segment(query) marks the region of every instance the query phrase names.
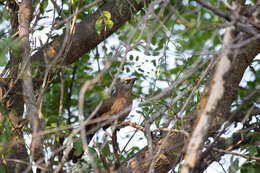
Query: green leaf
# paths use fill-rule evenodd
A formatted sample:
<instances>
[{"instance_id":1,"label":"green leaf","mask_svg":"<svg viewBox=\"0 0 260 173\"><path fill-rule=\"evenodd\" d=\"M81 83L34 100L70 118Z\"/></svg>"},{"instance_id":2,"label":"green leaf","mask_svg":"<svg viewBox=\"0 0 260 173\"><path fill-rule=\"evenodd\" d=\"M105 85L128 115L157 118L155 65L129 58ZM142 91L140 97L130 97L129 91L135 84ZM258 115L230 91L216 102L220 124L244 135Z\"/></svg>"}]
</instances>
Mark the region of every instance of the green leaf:
<instances>
[{"instance_id":1,"label":"green leaf","mask_svg":"<svg viewBox=\"0 0 260 173\"><path fill-rule=\"evenodd\" d=\"M95 27L97 34L100 35L103 27L103 19L98 19L96 22Z\"/></svg>"},{"instance_id":2,"label":"green leaf","mask_svg":"<svg viewBox=\"0 0 260 173\"><path fill-rule=\"evenodd\" d=\"M57 115L51 115L53 116L49 116L47 119L47 125L57 124L56 123L58 122L59 118Z\"/></svg>"},{"instance_id":3,"label":"green leaf","mask_svg":"<svg viewBox=\"0 0 260 173\"><path fill-rule=\"evenodd\" d=\"M239 160L237 158L233 163L233 168L234 166L235 170L238 170L239 168Z\"/></svg>"},{"instance_id":4,"label":"green leaf","mask_svg":"<svg viewBox=\"0 0 260 173\"><path fill-rule=\"evenodd\" d=\"M155 121L155 124L158 129L159 127L159 123L160 125L161 118L157 118Z\"/></svg>"},{"instance_id":5,"label":"green leaf","mask_svg":"<svg viewBox=\"0 0 260 173\"><path fill-rule=\"evenodd\" d=\"M5 66L6 64L6 57L5 56L7 52L1 51L0 54L0 66Z\"/></svg>"},{"instance_id":6,"label":"green leaf","mask_svg":"<svg viewBox=\"0 0 260 173\"><path fill-rule=\"evenodd\" d=\"M103 15L108 19L106 20L110 20L111 18L111 13L108 11L103 11Z\"/></svg>"},{"instance_id":7,"label":"green leaf","mask_svg":"<svg viewBox=\"0 0 260 173\"><path fill-rule=\"evenodd\" d=\"M151 43L154 45L156 45L157 41L157 36L155 34L152 38Z\"/></svg>"},{"instance_id":8,"label":"green leaf","mask_svg":"<svg viewBox=\"0 0 260 173\"><path fill-rule=\"evenodd\" d=\"M105 23L109 28L110 30L112 28L114 24L112 20L106 20Z\"/></svg>"},{"instance_id":9,"label":"green leaf","mask_svg":"<svg viewBox=\"0 0 260 173\"><path fill-rule=\"evenodd\" d=\"M7 166L1 163L0 164L0 172L3 173L8 173L8 168L6 167Z\"/></svg>"},{"instance_id":10,"label":"green leaf","mask_svg":"<svg viewBox=\"0 0 260 173\"><path fill-rule=\"evenodd\" d=\"M156 65L156 60L155 59L151 61L154 67L156 67L157 63Z\"/></svg>"},{"instance_id":11,"label":"green leaf","mask_svg":"<svg viewBox=\"0 0 260 173\"><path fill-rule=\"evenodd\" d=\"M110 149L108 144L106 144L103 148L103 152L105 156L107 156L111 155Z\"/></svg>"},{"instance_id":12,"label":"green leaf","mask_svg":"<svg viewBox=\"0 0 260 173\"><path fill-rule=\"evenodd\" d=\"M114 26L114 22L111 19L111 13L108 11L104 11L100 14L102 15L97 19L95 26L97 34L100 35L101 33L101 32L105 26L109 27L107 28L110 29Z\"/></svg>"},{"instance_id":13,"label":"green leaf","mask_svg":"<svg viewBox=\"0 0 260 173\"><path fill-rule=\"evenodd\" d=\"M81 140L76 141L73 145L73 149L74 147L76 156L80 156L82 153L83 151L84 153L83 144Z\"/></svg>"}]
</instances>

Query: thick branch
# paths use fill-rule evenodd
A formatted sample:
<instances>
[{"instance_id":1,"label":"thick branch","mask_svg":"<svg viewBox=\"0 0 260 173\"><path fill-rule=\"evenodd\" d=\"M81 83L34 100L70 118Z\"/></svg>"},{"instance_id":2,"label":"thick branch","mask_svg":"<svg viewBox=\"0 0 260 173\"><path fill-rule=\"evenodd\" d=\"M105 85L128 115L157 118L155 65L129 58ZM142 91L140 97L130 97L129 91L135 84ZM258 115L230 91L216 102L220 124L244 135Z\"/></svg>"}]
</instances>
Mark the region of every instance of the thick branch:
<instances>
[{"instance_id":1,"label":"thick branch","mask_svg":"<svg viewBox=\"0 0 260 173\"><path fill-rule=\"evenodd\" d=\"M75 32L71 39L71 45L66 56L61 57L57 60L60 64L67 65L72 63L79 59L83 55L89 51L94 48L101 42L107 38L113 33L127 21L137 12L144 7L144 4L150 1L143 1L137 4L135 0L124 0L120 2L120 7L117 6L116 3L109 1L104 4L94 13L85 18L81 23L77 24L75 28ZM41 49L32 56L32 61L39 61L42 67L38 74L43 73L45 68L44 54L45 52L46 57L49 61L53 60L57 55L60 49L64 39L65 33L55 39L49 44L48 44ZM100 35L97 34L95 26L96 22L99 18L102 11L109 11L111 14L111 19L114 23L113 28L102 31ZM37 81L40 82L43 78L37 78Z\"/></svg>"},{"instance_id":2,"label":"thick branch","mask_svg":"<svg viewBox=\"0 0 260 173\"><path fill-rule=\"evenodd\" d=\"M230 72L232 67L231 64L232 58L230 57L231 49L227 49L227 47L232 45L233 41L233 34L234 28L230 27L226 29L224 39L223 53L218 57L217 65L216 63L215 71L208 86L204 90L204 94L200 102L200 108L197 115L197 122L188 145L187 148L186 154L184 159L185 161L184 167L182 169L182 173L187 173L192 171L196 165L197 161L199 158L200 150L205 138L207 137L208 131L209 128L213 119L216 114L215 114L217 106L219 102L224 96L224 86L226 82L225 77Z\"/></svg>"},{"instance_id":3,"label":"thick branch","mask_svg":"<svg viewBox=\"0 0 260 173\"><path fill-rule=\"evenodd\" d=\"M156 159L155 157L154 164L154 168L155 172L161 172L163 173L168 171L172 168L173 164L178 162L183 150L185 136L181 134L177 134L171 133L167 138L167 140L161 139L154 143L155 151L155 153L158 152L158 149L161 149L160 153ZM123 173L139 173L148 172L150 166L149 162L150 163L148 147L146 147L140 151L127 161L122 164L118 169L112 171L112 172Z\"/></svg>"}]
</instances>

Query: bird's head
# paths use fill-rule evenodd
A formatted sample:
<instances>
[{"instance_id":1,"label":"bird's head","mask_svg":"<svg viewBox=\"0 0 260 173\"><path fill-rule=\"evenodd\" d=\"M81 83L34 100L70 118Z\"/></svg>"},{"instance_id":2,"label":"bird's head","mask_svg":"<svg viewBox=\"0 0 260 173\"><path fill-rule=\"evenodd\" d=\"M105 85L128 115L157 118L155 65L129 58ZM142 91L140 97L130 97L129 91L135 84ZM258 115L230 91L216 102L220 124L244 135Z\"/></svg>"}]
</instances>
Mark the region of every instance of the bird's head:
<instances>
[{"instance_id":1,"label":"bird's head","mask_svg":"<svg viewBox=\"0 0 260 173\"><path fill-rule=\"evenodd\" d=\"M120 80L116 86L115 96L116 95L127 95L131 96L132 90L134 84L137 79L138 78L133 77L135 78L124 78Z\"/></svg>"}]
</instances>

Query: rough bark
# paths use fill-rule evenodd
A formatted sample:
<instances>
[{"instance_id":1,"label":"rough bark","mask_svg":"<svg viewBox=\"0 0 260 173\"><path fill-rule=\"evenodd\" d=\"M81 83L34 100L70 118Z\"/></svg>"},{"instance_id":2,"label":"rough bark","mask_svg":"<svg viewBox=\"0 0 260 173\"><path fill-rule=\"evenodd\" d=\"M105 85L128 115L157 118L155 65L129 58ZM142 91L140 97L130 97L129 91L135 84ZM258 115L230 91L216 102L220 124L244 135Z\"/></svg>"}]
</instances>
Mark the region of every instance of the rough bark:
<instances>
[{"instance_id":1,"label":"rough bark","mask_svg":"<svg viewBox=\"0 0 260 173\"><path fill-rule=\"evenodd\" d=\"M218 58L215 68L215 70L208 85L205 87L204 91L203 96L200 102L200 107L197 114L197 121L195 125L194 130L188 144L184 160L185 162L182 169L182 173L192 172L196 165L199 158L200 150L206 137L207 137L208 131L212 123L212 120L217 116L216 112L217 112L218 105L224 96L224 86L228 81L224 78L231 73L232 68L231 64L233 59L231 55L231 48L227 48L233 44L233 37L234 27L227 27L223 41L223 49ZM230 104L224 105L222 106L227 106L227 110L229 108Z\"/></svg>"},{"instance_id":2,"label":"rough bark","mask_svg":"<svg viewBox=\"0 0 260 173\"><path fill-rule=\"evenodd\" d=\"M155 153L157 153L159 148L161 149L160 153L154 162L154 168L155 172L166 172L170 170L172 168L173 164L178 162L182 153L183 148L184 144L185 136L180 134L171 134L167 137L166 141L164 138L159 139L158 141L154 143L155 149ZM139 173L148 172L150 166L149 162L150 163L148 147L145 147L131 158L127 161L123 162L119 168L115 170L114 170L110 172L125 173Z\"/></svg>"},{"instance_id":3,"label":"rough bark","mask_svg":"<svg viewBox=\"0 0 260 173\"><path fill-rule=\"evenodd\" d=\"M20 172L26 169L28 165L21 163L17 162L11 159L16 159L20 161L25 161L23 162L29 161L29 159L25 145L25 142L23 137L22 126L21 122L24 109L23 105L22 84L19 79L15 84L15 80L11 78L8 84L8 88L12 88L12 89L8 97L4 101L7 109L10 110L8 115L10 120L12 124L11 136L9 141L9 145L12 149L7 151L4 161L7 165L9 172ZM22 47L17 53L11 52L11 64L19 61L17 57L22 51L25 57L29 57L30 48L29 43L29 26L31 18L31 2L32 1L28 0L23 2L19 7L19 11L20 29L18 26L18 18L17 14L18 10L17 5L12 1L9 2L9 10L13 9L12 10L13 14L12 15L11 25L12 25L13 32L17 32L19 30L21 39L23 43ZM17 74L17 69L12 72L15 77Z\"/></svg>"},{"instance_id":4,"label":"rough bark","mask_svg":"<svg viewBox=\"0 0 260 173\"><path fill-rule=\"evenodd\" d=\"M9 147L4 154L8 157L5 158L15 159L25 161L29 161L29 157L27 153L27 150L25 145L25 141L23 137L23 132L22 117L24 109L24 105L23 98L22 94L11 94L6 99L5 103L8 110L10 110L11 111L7 114L12 124L12 131L11 129L12 134L10 138L8 143L8 147ZM14 161L6 161L9 172L11 173L16 171L21 172L21 171L26 169L27 165L26 164L18 163ZM13 81L9 83L9 87L12 87L12 92L10 93L21 93L22 89L22 85L21 81L17 81L19 82L14 86L13 85ZM7 115L2 115L5 116Z\"/></svg>"}]
</instances>

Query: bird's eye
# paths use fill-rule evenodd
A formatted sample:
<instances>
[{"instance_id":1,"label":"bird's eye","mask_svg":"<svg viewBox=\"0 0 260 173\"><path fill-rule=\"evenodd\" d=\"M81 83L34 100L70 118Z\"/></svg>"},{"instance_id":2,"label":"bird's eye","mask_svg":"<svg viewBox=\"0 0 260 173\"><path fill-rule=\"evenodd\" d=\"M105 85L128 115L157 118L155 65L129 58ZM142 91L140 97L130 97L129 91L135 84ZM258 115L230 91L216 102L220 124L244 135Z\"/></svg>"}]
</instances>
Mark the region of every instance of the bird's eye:
<instances>
[{"instance_id":1,"label":"bird's eye","mask_svg":"<svg viewBox=\"0 0 260 173\"><path fill-rule=\"evenodd\" d=\"M125 83L128 84L130 83L130 80L126 80Z\"/></svg>"}]
</instances>

